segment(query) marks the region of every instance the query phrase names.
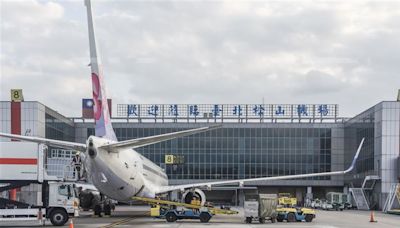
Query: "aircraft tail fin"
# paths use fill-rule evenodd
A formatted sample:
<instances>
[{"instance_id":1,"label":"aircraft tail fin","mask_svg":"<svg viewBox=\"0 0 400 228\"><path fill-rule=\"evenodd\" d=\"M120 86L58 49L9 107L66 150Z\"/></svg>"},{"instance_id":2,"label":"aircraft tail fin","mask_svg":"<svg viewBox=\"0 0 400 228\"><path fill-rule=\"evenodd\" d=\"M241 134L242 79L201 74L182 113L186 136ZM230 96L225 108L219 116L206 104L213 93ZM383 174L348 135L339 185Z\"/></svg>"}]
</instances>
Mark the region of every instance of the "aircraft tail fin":
<instances>
[{"instance_id":1,"label":"aircraft tail fin","mask_svg":"<svg viewBox=\"0 0 400 228\"><path fill-rule=\"evenodd\" d=\"M96 44L95 34L92 13L91 0L85 0L85 4L87 8L88 30L89 35L90 57L90 62L92 82L93 98L94 103L93 107L95 123L95 136L106 138L113 141L117 141L114 130L113 130L109 113L109 109L107 99L104 83L101 66L101 61Z\"/></svg>"}]
</instances>

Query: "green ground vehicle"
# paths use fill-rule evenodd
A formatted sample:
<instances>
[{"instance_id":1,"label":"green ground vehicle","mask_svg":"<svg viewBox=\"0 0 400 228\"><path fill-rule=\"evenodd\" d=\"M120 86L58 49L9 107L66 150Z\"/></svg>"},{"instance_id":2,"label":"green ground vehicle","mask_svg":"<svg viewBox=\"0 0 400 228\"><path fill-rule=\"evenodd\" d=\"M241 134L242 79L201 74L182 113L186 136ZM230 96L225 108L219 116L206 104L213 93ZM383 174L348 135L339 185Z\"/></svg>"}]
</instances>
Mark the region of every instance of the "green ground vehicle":
<instances>
[{"instance_id":1,"label":"green ground vehicle","mask_svg":"<svg viewBox=\"0 0 400 228\"><path fill-rule=\"evenodd\" d=\"M316 217L315 212L313 209L305 208L287 208L283 207L281 208L277 208L277 213L278 213L277 217L277 221L280 222L286 221L289 222L299 222L303 221L310 222Z\"/></svg>"},{"instance_id":2,"label":"green ground vehicle","mask_svg":"<svg viewBox=\"0 0 400 228\"><path fill-rule=\"evenodd\" d=\"M351 208L351 204L349 201L349 199L348 194L343 193L339 192L329 192L326 194L326 198L328 202L332 205L332 209L334 210L338 210L342 211L342 210Z\"/></svg>"}]
</instances>

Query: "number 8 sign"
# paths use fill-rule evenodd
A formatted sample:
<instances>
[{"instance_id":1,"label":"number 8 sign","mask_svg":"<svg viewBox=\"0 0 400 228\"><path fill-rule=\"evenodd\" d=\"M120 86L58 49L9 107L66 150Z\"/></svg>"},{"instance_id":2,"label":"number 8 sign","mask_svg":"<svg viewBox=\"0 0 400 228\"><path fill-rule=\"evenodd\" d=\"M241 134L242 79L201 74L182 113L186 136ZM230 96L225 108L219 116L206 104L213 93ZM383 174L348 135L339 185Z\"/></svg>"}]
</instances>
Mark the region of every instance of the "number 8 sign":
<instances>
[{"instance_id":1,"label":"number 8 sign","mask_svg":"<svg viewBox=\"0 0 400 228\"><path fill-rule=\"evenodd\" d=\"M15 102L19 102L23 101L22 89L11 89L11 101Z\"/></svg>"}]
</instances>

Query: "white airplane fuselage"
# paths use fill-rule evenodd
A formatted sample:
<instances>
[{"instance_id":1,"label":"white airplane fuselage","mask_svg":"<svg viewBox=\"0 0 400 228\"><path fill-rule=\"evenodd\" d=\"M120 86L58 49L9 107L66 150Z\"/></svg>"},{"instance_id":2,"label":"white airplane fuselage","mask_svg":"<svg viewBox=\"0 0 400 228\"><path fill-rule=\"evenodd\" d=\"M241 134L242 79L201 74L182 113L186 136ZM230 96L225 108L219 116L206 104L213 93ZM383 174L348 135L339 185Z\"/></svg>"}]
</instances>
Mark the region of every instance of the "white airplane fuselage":
<instances>
[{"instance_id":1,"label":"white airplane fuselage","mask_svg":"<svg viewBox=\"0 0 400 228\"><path fill-rule=\"evenodd\" d=\"M155 192L159 186L164 186L168 185L168 178L163 169L138 153L133 149L121 149L117 151L108 151L97 147L111 143L113 142L103 138L92 136L90 136L88 140L88 149L83 160L88 175L94 186L101 192L111 198L123 202L130 201L133 196L155 197ZM90 148L94 150L94 154L89 152ZM89 146L89 142L93 142L93 146Z\"/></svg>"}]
</instances>

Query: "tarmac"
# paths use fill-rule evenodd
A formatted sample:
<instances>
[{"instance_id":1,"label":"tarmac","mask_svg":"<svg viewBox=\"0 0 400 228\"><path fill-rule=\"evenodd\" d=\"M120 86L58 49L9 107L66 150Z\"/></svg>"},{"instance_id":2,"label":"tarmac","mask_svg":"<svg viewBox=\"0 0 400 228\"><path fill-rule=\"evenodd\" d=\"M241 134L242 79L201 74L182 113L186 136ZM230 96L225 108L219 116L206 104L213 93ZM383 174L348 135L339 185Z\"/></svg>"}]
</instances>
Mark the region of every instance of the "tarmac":
<instances>
[{"instance_id":1,"label":"tarmac","mask_svg":"<svg viewBox=\"0 0 400 228\"><path fill-rule=\"evenodd\" d=\"M376 227L383 228L400 227L400 215L395 215L385 214L381 212L374 212L376 222L370 223L370 211L359 211L355 210L337 211L328 211L316 210L316 219L309 223L304 222L288 223L285 222L272 224L268 222L261 224L254 222L251 224L245 224L243 212L242 208L236 208L240 213L236 215L217 215L212 218L209 223L202 223L197 220L180 220L173 223L169 223L162 219L153 218L149 216L149 207L145 206L118 206L111 217L96 217L92 216L92 212L80 212L79 218L73 218L74 227L81 227L96 228L100 227L107 228L124 228L128 227L143 228L153 227L154 228L196 228L200 227L207 228L224 228L259 227L273 227L290 228L288 227L305 228L309 227L318 228L335 228L344 227L355 228ZM1 223L1 227L32 227L38 223L29 223L9 224ZM51 226L51 222L47 221L45 226ZM68 223L63 227L70 227Z\"/></svg>"}]
</instances>

